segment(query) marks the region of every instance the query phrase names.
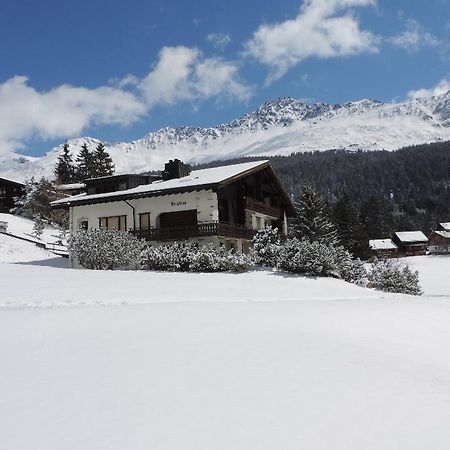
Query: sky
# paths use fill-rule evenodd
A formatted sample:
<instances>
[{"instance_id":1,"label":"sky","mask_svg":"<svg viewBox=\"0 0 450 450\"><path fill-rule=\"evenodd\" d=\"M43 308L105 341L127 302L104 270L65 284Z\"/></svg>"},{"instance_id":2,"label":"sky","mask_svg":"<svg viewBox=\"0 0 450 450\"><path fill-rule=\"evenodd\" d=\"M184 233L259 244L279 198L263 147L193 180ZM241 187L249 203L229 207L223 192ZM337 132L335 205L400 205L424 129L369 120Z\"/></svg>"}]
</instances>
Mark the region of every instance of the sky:
<instances>
[{"instance_id":1,"label":"sky","mask_svg":"<svg viewBox=\"0 0 450 450\"><path fill-rule=\"evenodd\" d=\"M288 96L309 102L339 103L366 98L398 102L412 97L438 94L450 90L450 0L282 0L272 1L250 0L164 0L76 0L0 0L0 156L14 152L37 157L68 138L90 135L107 142L132 141L163 127L185 125L206 127L230 121L272 99Z\"/></svg>"}]
</instances>

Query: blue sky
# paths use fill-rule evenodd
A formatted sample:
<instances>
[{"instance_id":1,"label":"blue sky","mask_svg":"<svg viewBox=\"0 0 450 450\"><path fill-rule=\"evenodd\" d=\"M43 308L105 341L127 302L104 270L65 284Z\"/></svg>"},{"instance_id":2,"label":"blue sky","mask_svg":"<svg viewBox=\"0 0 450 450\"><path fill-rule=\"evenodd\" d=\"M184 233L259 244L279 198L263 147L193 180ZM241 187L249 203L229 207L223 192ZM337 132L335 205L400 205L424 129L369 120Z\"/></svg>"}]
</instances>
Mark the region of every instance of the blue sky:
<instances>
[{"instance_id":1,"label":"blue sky","mask_svg":"<svg viewBox=\"0 0 450 450\"><path fill-rule=\"evenodd\" d=\"M0 4L0 119L0 155L13 151L37 156L67 138L88 134L107 141L130 141L165 126L191 125L204 127L228 121L261 105L264 101L283 96L292 96L310 102L338 103L363 98L375 98L382 101L400 101L415 95L430 95L450 88L450 0L281 0L270 2L251 0L206 1L80 0L76 1L48 0L2 0Z\"/></svg>"}]
</instances>

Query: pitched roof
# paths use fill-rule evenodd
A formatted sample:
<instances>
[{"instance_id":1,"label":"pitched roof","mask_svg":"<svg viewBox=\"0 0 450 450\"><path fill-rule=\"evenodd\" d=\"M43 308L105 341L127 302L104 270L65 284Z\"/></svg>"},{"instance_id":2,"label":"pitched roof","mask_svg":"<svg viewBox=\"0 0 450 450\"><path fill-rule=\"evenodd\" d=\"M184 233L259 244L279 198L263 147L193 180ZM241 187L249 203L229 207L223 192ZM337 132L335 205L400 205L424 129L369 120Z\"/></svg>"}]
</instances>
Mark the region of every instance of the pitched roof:
<instances>
[{"instance_id":1,"label":"pitched roof","mask_svg":"<svg viewBox=\"0 0 450 450\"><path fill-rule=\"evenodd\" d=\"M450 230L446 231L447 230L437 230L439 231L435 231L431 234L435 234L445 238L446 239L450 239Z\"/></svg>"},{"instance_id":2,"label":"pitched roof","mask_svg":"<svg viewBox=\"0 0 450 450\"><path fill-rule=\"evenodd\" d=\"M263 160L212 168L202 169L192 171L189 175L181 178L172 179L165 181L156 181L151 184L141 185L131 189L98 194L94 194L88 195L85 193L69 197L52 202L52 206L74 206L80 204L97 203L120 200L130 198L147 197L195 190L199 188L212 188L221 184L226 184L236 179L267 167L271 168L270 164L268 160ZM289 198L285 193L285 199L288 205L292 207Z\"/></svg>"},{"instance_id":3,"label":"pitched roof","mask_svg":"<svg viewBox=\"0 0 450 450\"><path fill-rule=\"evenodd\" d=\"M24 187L25 185L25 184L20 182L3 177L0 177L0 180L6 181L6 182L14 184L20 186Z\"/></svg>"},{"instance_id":4,"label":"pitched roof","mask_svg":"<svg viewBox=\"0 0 450 450\"><path fill-rule=\"evenodd\" d=\"M373 250L394 250L398 249L397 245L390 239L376 239L372 240L369 240L369 248Z\"/></svg>"},{"instance_id":5,"label":"pitched roof","mask_svg":"<svg viewBox=\"0 0 450 450\"><path fill-rule=\"evenodd\" d=\"M396 232L395 235L399 240L400 242L407 243L421 242L425 243L428 242L428 238L426 237L422 231L406 231L402 232Z\"/></svg>"},{"instance_id":6,"label":"pitched roof","mask_svg":"<svg viewBox=\"0 0 450 450\"><path fill-rule=\"evenodd\" d=\"M445 222L447 223L441 223L439 224L439 228L441 228L446 231L450 231L450 222Z\"/></svg>"}]
</instances>

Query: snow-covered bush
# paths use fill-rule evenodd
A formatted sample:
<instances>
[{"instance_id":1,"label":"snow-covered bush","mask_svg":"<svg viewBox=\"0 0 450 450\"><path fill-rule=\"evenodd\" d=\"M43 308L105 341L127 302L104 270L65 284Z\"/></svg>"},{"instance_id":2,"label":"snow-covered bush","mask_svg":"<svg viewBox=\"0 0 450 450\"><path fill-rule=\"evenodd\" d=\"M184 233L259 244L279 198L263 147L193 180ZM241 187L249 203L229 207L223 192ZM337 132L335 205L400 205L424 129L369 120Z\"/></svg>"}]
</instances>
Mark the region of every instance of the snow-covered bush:
<instances>
[{"instance_id":1,"label":"snow-covered bush","mask_svg":"<svg viewBox=\"0 0 450 450\"><path fill-rule=\"evenodd\" d=\"M263 266L276 267L278 262L279 255L281 248L280 240L277 228L268 227L258 231L254 237L253 236L252 245L253 255L256 263Z\"/></svg>"},{"instance_id":2,"label":"snow-covered bush","mask_svg":"<svg viewBox=\"0 0 450 450\"><path fill-rule=\"evenodd\" d=\"M174 271L189 271L189 264L192 257L191 255L197 250L195 244L187 243L178 244L176 243L172 245L165 245L157 247L149 246L142 253L141 265L142 269L147 270Z\"/></svg>"},{"instance_id":3,"label":"snow-covered bush","mask_svg":"<svg viewBox=\"0 0 450 450\"><path fill-rule=\"evenodd\" d=\"M375 260L368 277L370 284L370 286L383 291L395 293L401 293L413 295L421 295L422 293L419 283L418 271L413 271L407 266L402 266L398 263L391 260Z\"/></svg>"},{"instance_id":4,"label":"snow-covered bush","mask_svg":"<svg viewBox=\"0 0 450 450\"><path fill-rule=\"evenodd\" d=\"M290 272L318 276L342 278L347 281L359 284L364 284L367 276L363 263L358 259L354 259L352 255L342 247L324 243L317 240L312 242L307 239L291 238L281 243L276 230L268 228L257 233L253 241L253 247L256 263L267 266L275 267Z\"/></svg>"},{"instance_id":5,"label":"snow-covered bush","mask_svg":"<svg viewBox=\"0 0 450 450\"><path fill-rule=\"evenodd\" d=\"M219 248L211 243L206 246L199 246L194 243L184 243L155 247L149 247L144 250L142 258L142 268L146 270L161 270L168 271L217 272L228 271L241 272L247 270L252 263L252 259L248 256L244 254L231 251L226 252L223 248Z\"/></svg>"},{"instance_id":6,"label":"snow-covered bush","mask_svg":"<svg viewBox=\"0 0 450 450\"><path fill-rule=\"evenodd\" d=\"M290 272L307 274L317 276L332 276L339 277L336 251L334 247L323 244L318 241L311 242L306 239L300 239L294 238L286 241L282 247L279 256L278 266L282 269Z\"/></svg>"},{"instance_id":7,"label":"snow-covered bush","mask_svg":"<svg viewBox=\"0 0 450 450\"><path fill-rule=\"evenodd\" d=\"M104 270L111 270L123 267L130 268L139 266L141 256L145 243L134 236L131 233L113 230L93 230L80 230L72 235L68 241L69 250L72 256L77 258L79 263L85 268L89 269Z\"/></svg>"}]
</instances>

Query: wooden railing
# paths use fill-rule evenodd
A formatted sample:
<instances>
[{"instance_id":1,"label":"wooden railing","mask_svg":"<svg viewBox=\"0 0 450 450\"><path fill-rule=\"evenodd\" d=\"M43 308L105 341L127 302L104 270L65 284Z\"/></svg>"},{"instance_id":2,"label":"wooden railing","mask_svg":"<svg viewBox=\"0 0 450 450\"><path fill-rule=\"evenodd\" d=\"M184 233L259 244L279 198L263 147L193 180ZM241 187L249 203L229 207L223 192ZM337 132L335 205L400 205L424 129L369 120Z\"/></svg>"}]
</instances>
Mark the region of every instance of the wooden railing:
<instances>
[{"instance_id":1,"label":"wooden railing","mask_svg":"<svg viewBox=\"0 0 450 450\"><path fill-rule=\"evenodd\" d=\"M256 200L252 198L246 197L245 200L245 209L261 213L271 217L278 218L282 217L282 213L279 208L272 206L260 201Z\"/></svg>"},{"instance_id":2,"label":"wooden railing","mask_svg":"<svg viewBox=\"0 0 450 450\"><path fill-rule=\"evenodd\" d=\"M133 234L148 241L180 241L190 238L210 236L220 236L239 239L252 239L256 232L256 230L246 228L243 226L233 224L214 222L207 222L194 225L174 227L164 228L152 228L144 230L130 230Z\"/></svg>"}]
</instances>

